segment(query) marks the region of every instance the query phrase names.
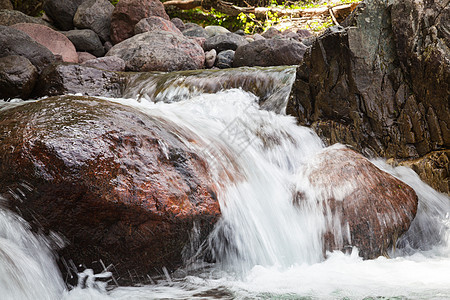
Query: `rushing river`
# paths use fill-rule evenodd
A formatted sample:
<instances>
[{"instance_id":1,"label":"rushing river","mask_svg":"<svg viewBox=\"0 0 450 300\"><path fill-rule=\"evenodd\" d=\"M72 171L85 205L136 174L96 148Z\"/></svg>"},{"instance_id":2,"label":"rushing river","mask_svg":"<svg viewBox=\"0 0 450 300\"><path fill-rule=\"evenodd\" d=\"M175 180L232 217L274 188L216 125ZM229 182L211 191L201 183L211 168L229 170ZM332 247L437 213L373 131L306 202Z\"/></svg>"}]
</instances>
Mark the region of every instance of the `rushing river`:
<instances>
[{"instance_id":1,"label":"rushing river","mask_svg":"<svg viewBox=\"0 0 450 300\"><path fill-rule=\"evenodd\" d=\"M450 198L437 192L421 181L413 171L404 167L392 168L381 160L371 160L374 164L410 185L419 197L418 213L407 233L399 239L396 249L391 251L388 256L364 261L358 255L358 249L354 248L347 253L337 252L329 253L323 259L321 239L326 221L321 210L314 204L297 209L292 207L292 193L298 188L310 193L314 193L302 176L306 168L324 148L320 139L308 128L297 126L293 118L283 115L287 98L295 75L295 68L269 68L265 70L251 69L201 73L192 72L181 75L142 75L126 90L124 99L109 99L135 108L149 115L167 120L195 133L198 137L195 144L184 143L208 160L212 176L217 182L222 218L206 243L187 252L187 267L172 274L162 271L166 275L155 279L153 284L130 287L117 287L111 279L106 285L96 280L111 274L92 274L89 269L79 275L85 279L83 284L70 290L66 288L56 265L51 245L59 242L57 236L42 236L31 233L27 224L16 215L4 209L0 209L0 299L287 299L450 299ZM210 248L218 261L214 264L208 264L196 259L196 252L206 247ZM3 103L3 109L13 105Z\"/></svg>"}]
</instances>

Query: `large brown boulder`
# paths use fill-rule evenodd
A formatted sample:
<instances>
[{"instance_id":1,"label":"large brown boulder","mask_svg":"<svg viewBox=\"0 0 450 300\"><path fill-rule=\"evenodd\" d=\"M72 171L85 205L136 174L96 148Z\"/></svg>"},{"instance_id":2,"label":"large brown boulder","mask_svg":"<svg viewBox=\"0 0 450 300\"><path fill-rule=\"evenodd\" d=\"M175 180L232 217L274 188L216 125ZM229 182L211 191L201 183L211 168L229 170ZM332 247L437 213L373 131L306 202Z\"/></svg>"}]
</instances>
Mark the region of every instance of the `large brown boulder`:
<instances>
[{"instance_id":1,"label":"large brown boulder","mask_svg":"<svg viewBox=\"0 0 450 300\"><path fill-rule=\"evenodd\" d=\"M113 11L111 22L111 41L115 44L119 43L133 36L134 34L134 26L141 20L151 16L155 16L170 20L170 19L165 11L163 4L158 0L120 0Z\"/></svg>"},{"instance_id":2,"label":"large brown boulder","mask_svg":"<svg viewBox=\"0 0 450 300\"><path fill-rule=\"evenodd\" d=\"M417 196L413 189L401 181L381 170L360 154L341 145L335 145L324 150L308 162L303 175L310 185L309 189L299 190L295 199L295 204L301 207L310 205L311 201L316 201L323 204L323 211L327 220L324 238L324 250L350 250L354 246L358 247L360 256L366 259L371 259L383 255L396 244L398 238L407 231L417 212L418 200Z\"/></svg>"},{"instance_id":3,"label":"large brown boulder","mask_svg":"<svg viewBox=\"0 0 450 300\"><path fill-rule=\"evenodd\" d=\"M146 32L159 30L171 32L175 34L182 34L180 30L170 21L160 17L155 16L151 16L151 17L146 18L139 21L136 25L134 29L134 34L138 34Z\"/></svg>"},{"instance_id":4,"label":"large brown boulder","mask_svg":"<svg viewBox=\"0 0 450 300\"><path fill-rule=\"evenodd\" d=\"M20 210L22 217L46 232L50 230L63 235L68 243L58 254L67 261L72 260L75 265L82 264L98 272L103 269L98 262L114 265L113 274L120 283L147 282L146 274L160 273L164 266L170 270L182 265L182 253L194 228L200 234L197 238L205 238L220 215L219 206L212 184L208 178L207 164L181 141L180 134L189 139L189 133L166 121L146 115L135 109L111 102L87 97L64 96L51 98L0 111L0 193L9 199L11 206Z\"/></svg>"},{"instance_id":5,"label":"large brown boulder","mask_svg":"<svg viewBox=\"0 0 450 300\"><path fill-rule=\"evenodd\" d=\"M126 69L129 71L165 71L190 70L203 68L205 57L203 49L195 42L182 35L166 31L157 30L143 33L134 36L112 47L105 56L117 56L123 59L126 63Z\"/></svg>"},{"instance_id":6,"label":"large brown boulder","mask_svg":"<svg viewBox=\"0 0 450 300\"><path fill-rule=\"evenodd\" d=\"M19 23L11 26L14 28L20 30L24 32L28 35L34 40L42 45L51 51L55 56L60 57L62 61L69 62L78 63L78 55L76 51L75 47L71 41L63 34L43 25L30 23Z\"/></svg>"},{"instance_id":7,"label":"large brown boulder","mask_svg":"<svg viewBox=\"0 0 450 300\"><path fill-rule=\"evenodd\" d=\"M450 60L448 26L449 6L438 0L428 1L389 1L364 1L344 24L349 27L334 27L318 38L307 52L302 63L298 68L296 81L294 85L287 109L287 113L297 117L300 124L310 126L330 144L338 142L349 144L368 156L381 156L403 160L417 159L435 151L450 149ZM427 182L435 187L442 187L441 183ZM446 188L440 190L448 193L450 189Z\"/></svg>"}]
</instances>

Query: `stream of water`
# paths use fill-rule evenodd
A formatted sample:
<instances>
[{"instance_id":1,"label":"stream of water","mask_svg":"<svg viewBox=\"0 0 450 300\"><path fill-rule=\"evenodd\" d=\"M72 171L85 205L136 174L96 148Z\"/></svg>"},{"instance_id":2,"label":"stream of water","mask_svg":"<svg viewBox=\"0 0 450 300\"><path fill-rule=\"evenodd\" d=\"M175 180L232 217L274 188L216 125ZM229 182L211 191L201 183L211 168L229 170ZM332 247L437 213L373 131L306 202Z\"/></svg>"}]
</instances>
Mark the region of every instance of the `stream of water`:
<instances>
[{"instance_id":1,"label":"stream of water","mask_svg":"<svg viewBox=\"0 0 450 300\"><path fill-rule=\"evenodd\" d=\"M182 81L192 84L175 85L180 77L167 75L163 80L155 74L139 80L126 90L126 98L109 100L132 106L146 114L167 120L196 134L196 144L185 143L208 161L211 173L219 188L217 195L221 205L222 217L204 247L210 247L217 261L214 265L192 259L196 249L190 252L191 263L185 268L155 280L155 284L132 287L116 287L110 281L109 288L94 281L95 275L87 271L82 275L89 278L85 286L67 290L55 264L51 244L59 241L55 236L45 237L31 233L25 221L5 209L0 210L0 299L289 299L450 299L450 199L422 182L412 170L404 167L393 168L380 159L372 161L375 165L405 182L415 190L419 198L418 212L408 232L400 238L396 249L389 253L390 258L382 257L372 260L363 260L355 247L346 254L336 251L323 256L321 239L327 224L321 208L313 202L294 210L291 197L298 188L308 192L311 188L302 176L305 167L313 162L325 147L317 135L308 128L297 126L294 118L283 115L285 105L295 73L293 68L282 69L270 68L263 77L260 69L247 70L246 78L259 78L258 93L253 93L247 81L245 90L239 88L239 73L229 74L224 72L197 78L198 74L184 73ZM234 83L221 88L207 83L218 76Z\"/></svg>"}]
</instances>

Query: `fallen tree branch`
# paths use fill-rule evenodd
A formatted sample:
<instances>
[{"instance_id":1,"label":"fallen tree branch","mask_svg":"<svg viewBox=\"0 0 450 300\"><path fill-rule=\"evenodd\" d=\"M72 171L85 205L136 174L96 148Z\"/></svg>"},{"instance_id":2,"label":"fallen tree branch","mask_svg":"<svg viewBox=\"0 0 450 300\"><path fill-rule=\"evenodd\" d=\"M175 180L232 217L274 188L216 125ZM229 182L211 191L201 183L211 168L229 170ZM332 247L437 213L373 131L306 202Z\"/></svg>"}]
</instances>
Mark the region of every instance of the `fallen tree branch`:
<instances>
[{"instance_id":1,"label":"fallen tree branch","mask_svg":"<svg viewBox=\"0 0 450 300\"><path fill-rule=\"evenodd\" d=\"M224 13L231 16L236 16L242 13L248 14L251 13L255 15L257 19L265 19L269 12L275 14L279 17L287 16L290 17L308 17L326 15L331 15L335 23L339 25L334 14L338 11L344 12L343 11L348 10L348 15L360 2L348 4L339 4L331 6L325 6L317 8L293 9L274 7L239 7L232 4L232 3L221 0L170 0L163 3L166 6L174 6L181 9L190 9L200 7L207 9L213 8L220 12Z\"/></svg>"}]
</instances>

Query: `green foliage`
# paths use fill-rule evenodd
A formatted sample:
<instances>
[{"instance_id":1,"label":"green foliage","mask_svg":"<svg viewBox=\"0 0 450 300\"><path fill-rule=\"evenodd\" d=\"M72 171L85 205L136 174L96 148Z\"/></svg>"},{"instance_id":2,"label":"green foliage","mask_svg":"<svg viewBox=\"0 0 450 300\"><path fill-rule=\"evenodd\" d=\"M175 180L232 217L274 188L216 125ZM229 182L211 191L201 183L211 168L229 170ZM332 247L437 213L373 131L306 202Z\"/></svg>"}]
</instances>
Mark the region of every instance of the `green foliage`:
<instances>
[{"instance_id":1,"label":"green foliage","mask_svg":"<svg viewBox=\"0 0 450 300\"><path fill-rule=\"evenodd\" d=\"M26 14L27 15L37 17L37 16L41 16L43 13L43 0L12 0L13 8Z\"/></svg>"},{"instance_id":2,"label":"green foliage","mask_svg":"<svg viewBox=\"0 0 450 300\"><path fill-rule=\"evenodd\" d=\"M110 4L113 4L115 7L119 1L120 0L108 0L112 3Z\"/></svg>"}]
</instances>

